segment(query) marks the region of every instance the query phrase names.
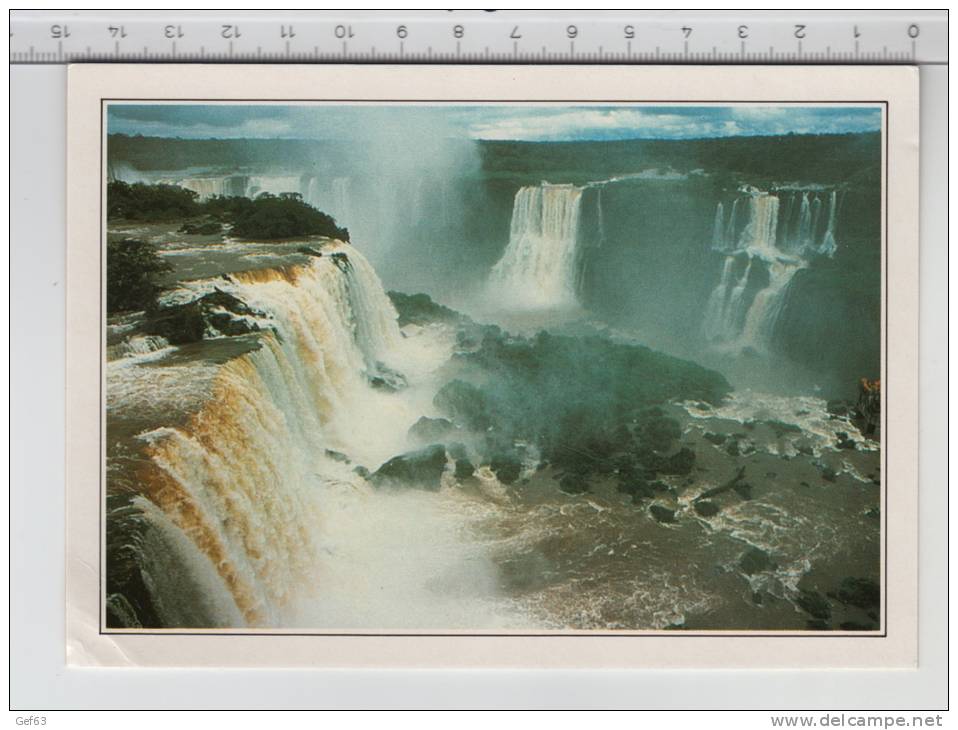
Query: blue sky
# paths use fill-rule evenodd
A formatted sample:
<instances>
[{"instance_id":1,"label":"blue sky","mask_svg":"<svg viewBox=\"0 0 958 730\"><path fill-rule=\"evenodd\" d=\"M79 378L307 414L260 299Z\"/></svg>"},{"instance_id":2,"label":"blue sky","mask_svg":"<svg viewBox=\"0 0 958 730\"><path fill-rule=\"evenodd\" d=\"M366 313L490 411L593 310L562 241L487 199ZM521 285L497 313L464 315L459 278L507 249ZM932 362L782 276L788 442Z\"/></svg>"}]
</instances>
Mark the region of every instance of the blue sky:
<instances>
[{"instance_id":1,"label":"blue sky","mask_svg":"<svg viewBox=\"0 0 958 730\"><path fill-rule=\"evenodd\" d=\"M455 138L544 141L645 139L686 139L711 137L879 131L881 123L880 107L816 106L558 106L522 106L310 105L111 105L109 109L109 132L152 136L194 138L254 138L361 139L387 130L400 137L404 129L428 130L433 135Z\"/></svg>"}]
</instances>

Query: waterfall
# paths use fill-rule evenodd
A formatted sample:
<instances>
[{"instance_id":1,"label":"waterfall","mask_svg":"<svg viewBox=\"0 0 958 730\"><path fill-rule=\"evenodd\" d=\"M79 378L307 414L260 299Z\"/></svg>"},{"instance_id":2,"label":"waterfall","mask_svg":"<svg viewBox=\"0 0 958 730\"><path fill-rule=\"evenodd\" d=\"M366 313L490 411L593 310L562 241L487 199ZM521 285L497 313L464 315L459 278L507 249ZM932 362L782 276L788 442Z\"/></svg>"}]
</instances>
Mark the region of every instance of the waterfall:
<instances>
[{"instance_id":1,"label":"waterfall","mask_svg":"<svg viewBox=\"0 0 958 730\"><path fill-rule=\"evenodd\" d=\"M341 222L349 220L350 192L351 182L349 177L337 177L332 180L332 211L327 211Z\"/></svg>"},{"instance_id":2,"label":"waterfall","mask_svg":"<svg viewBox=\"0 0 958 730\"><path fill-rule=\"evenodd\" d=\"M832 257L837 250L837 243L835 239L835 230L837 215L837 191L832 191L829 197L829 209L826 229L821 246L818 249L818 253Z\"/></svg>"},{"instance_id":3,"label":"waterfall","mask_svg":"<svg viewBox=\"0 0 958 730\"><path fill-rule=\"evenodd\" d=\"M317 485L343 465L327 461L326 449L348 450L356 461L374 466L404 446L405 431L384 432L383 415L398 406L370 387L365 375L371 363L389 362L404 345L396 313L369 263L348 245L332 244L308 265L235 273L229 283L217 282L258 311L270 313L257 349L231 359L217 369L206 403L183 424L142 433L145 459L137 459L134 480L139 493L134 502L152 526L152 534L180 556L182 578L161 574L147 578L172 625L194 620L169 603L189 604L193 597L176 598L185 585L201 585L217 621L232 625L275 626L293 622L298 608L321 588L321 513ZM411 424L418 413L399 414Z\"/></svg>"},{"instance_id":4,"label":"waterfall","mask_svg":"<svg viewBox=\"0 0 958 730\"><path fill-rule=\"evenodd\" d=\"M503 255L493 268L490 277L490 293L500 302L504 301L521 308L540 309L574 306L577 302L577 285L579 258L577 244L581 199L584 188L569 184L555 185L544 183L539 186L522 187L516 194L514 201L509 243Z\"/></svg>"},{"instance_id":5,"label":"waterfall","mask_svg":"<svg viewBox=\"0 0 958 730\"><path fill-rule=\"evenodd\" d=\"M722 202L718 202L714 220L711 247L715 250L720 251L725 249L726 245L725 238L724 215L724 208Z\"/></svg>"},{"instance_id":6,"label":"waterfall","mask_svg":"<svg viewBox=\"0 0 958 730\"><path fill-rule=\"evenodd\" d=\"M728 238L732 223L718 245L712 244L719 250L732 250L726 257L718 283L711 293L707 302L702 327L706 339L722 348L737 351L748 349L762 353L769 352L776 322L783 308L788 288L795 274L808 264L802 259L783 252L778 245L779 241L788 248L787 219L784 226L779 225L780 198L764 191L750 190L748 201L749 218L738 239ZM802 195L799 212L798 239L803 240L805 230L814 228L814 216L806 193ZM756 265L764 267L769 282L749 299L752 273ZM719 206L713 228L713 242L722 226L721 210ZM733 204L731 217L736 216L737 198Z\"/></svg>"}]
</instances>

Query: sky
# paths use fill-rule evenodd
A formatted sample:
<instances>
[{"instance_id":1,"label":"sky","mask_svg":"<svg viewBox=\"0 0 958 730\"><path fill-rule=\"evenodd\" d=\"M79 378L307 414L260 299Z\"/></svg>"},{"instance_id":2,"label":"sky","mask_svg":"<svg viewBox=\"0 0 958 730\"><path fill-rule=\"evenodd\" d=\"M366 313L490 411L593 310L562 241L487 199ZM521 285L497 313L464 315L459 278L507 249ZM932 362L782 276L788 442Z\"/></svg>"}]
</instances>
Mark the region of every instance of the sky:
<instances>
[{"instance_id":1,"label":"sky","mask_svg":"<svg viewBox=\"0 0 958 730\"><path fill-rule=\"evenodd\" d=\"M216 138L358 139L380 133L388 126L394 135L411 126L442 137L496 140L559 141L645 139L685 139L765 135L843 133L881 130L881 111L879 107L764 105L710 106L545 106L477 105L473 106L363 105L245 105L111 104L108 111L110 133L199 139Z\"/></svg>"}]
</instances>

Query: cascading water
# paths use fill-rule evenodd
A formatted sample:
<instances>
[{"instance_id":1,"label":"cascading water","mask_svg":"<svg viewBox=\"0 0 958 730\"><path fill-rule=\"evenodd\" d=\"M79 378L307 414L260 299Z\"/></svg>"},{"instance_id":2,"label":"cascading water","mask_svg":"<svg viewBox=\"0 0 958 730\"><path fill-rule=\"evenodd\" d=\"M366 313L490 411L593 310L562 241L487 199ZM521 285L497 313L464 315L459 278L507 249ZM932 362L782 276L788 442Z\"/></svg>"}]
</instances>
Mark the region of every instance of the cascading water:
<instances>
[{"instance_id":1,"label":"cascading water","mask_svg":"<svg viewBox=\"0 0 958 730\"><path fill-rule=\"evenodd\" d=\"M223 622L240 615L245 626L285 625L318 584L320 506L316 497L316 474L324 472L325 449L349 450L354 459L374 466L404 445L375 425L384 412L412 422L417 413L403 414L370 387L364 375L373 363L388 362L403 345L395 311L366 260L349 246L331 245L324 250L324 257L306 265L233 274L227 288L259 311L272 313L257 349L227 362L216 373L207 403L182 426L158 428L141 435L147 459L139 460L135 481L140 487L135 502L162 540L175 548L193 583L204 585L206 593L217 588L216 604L230 607ZM171 621L191 619L172 612ZM163 576L154 576L151 585L164 581Z\"/></svg>"},{"instance_id":2,"label":"cascading water","mask_svg":"<svg viewBox=\"0 0 958 730\"><path fill-rule=\"evenodd\" d=\"M724 223L724 205L720 202L717 207L713 230L713 249L727 254L719 282L709 297L703 322L703 333L707 340L724 349L739 351L746 349L763 353L769 352L777 321L783 309L788 289L796 273L809 263L800 253L811 252L833 256L836 246L834 232L836 214L836 197L834 192L830 195L829 220L821 245L813 244L816 227L816 202L821 207L817 197L810 201L807 193L803 193L796 207L794 197L788 200L784 224L779 220L780 199L777 195L748 188L748 221L739 235L735 236L739 198L734 200L728 224ZM751 278L756 260L762 263L768 281L763 286L752 285ZM797 210L797 219L791 228L788 219L792 210Z\"/></svg>"},{"instance_id":3,"label":"cascading water","mask_svg":"<svg viewBox=\"0 0 958 730\"><path fill-rule=\"evenodd\" d=\"M577 302L577 287L579 256L577 248L580 211L584 188L569 184L553 185L544 182L541 186L523 186L517 193L514 200L509 243L502 257L493 268L489 279L490 291L497 300L507 302L511 305L529 309L549 309L575 306Z\"/></svg>"}]
</instances>

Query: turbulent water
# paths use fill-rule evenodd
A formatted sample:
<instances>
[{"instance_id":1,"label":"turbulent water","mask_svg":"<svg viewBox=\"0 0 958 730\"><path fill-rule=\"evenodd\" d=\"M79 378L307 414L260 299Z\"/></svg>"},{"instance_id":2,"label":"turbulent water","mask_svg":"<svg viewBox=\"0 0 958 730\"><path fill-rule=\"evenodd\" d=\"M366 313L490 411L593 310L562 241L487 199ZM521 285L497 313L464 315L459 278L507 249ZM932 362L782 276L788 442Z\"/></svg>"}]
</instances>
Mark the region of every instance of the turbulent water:
<instances>
[{"instance_id":1,"label":"turbulent water","mask_svg":"<svg viewBox=\"0 0 958 730\"><path fill-rule=\"evenodd\" d=\"M620 491L613 473L597 478L588 493L571 495L557 489L563 474L526 443L519 482L504 485L476 449L479 435L457 434L477 470L463 477L450 455L438 489L384 489L369 477L389 459L431 444L410 430L422 417L437 418L436 393L459 372L473 342L443 318L403 325L379 277L400 277L363 248L330 241L309 242L322 256L302 254L302 242L205 241L177 234L175 225L123 229L122 233L154 242L175 269L161 303L170 306L222 291L246 303L249 334L230 338L210 329L201 342L182 345L140 331L143 313L112 317L108 324L108 535L116 580L106 599L112 626L438 630L807 629L825 621L809 611L808 596L832 593L847 576L877 576L880 469L876 440L863 436L851 415L811 390L798 396L741 387L720 405L678 400L659 404L680 429L675 447L695 451L695 466L688 473L657 477L655 495L642 501ZM355 175L246 171L233 174L163 173L162 180L193 190L201 197L295 192L369 240L392 226L426 236L416 280L455 278L431 258L462 262L491 321L512 332L602 333L632 344L647 344L654 335L638 326L613 329L589 306L607 296L609 308L648 287L648 301L676 310L669 293L685 300L680 338L706 355L774 366L786 317L804 275L840 260L848 241L842 227L843 190L809 185L718 189L673 171L649 170L590 182L529 184L536 176L503 186L495 247L475 252L469 239L435 235L456 226L455 185L421 176L403 186L386 177L362 183ZM870 610L831 601L831 625L878 626ZM676 199L665 230L643 228L657 205ZM624 294L602 289L604 267L621 269ZM446 303L464 311L473 300L464 296ZM676 241L695 239L695 260ZM766 557L759 569L748 561L752 550ZM117 164L114 175L133 180L134 173ZM700 509L703 500L719 506L714 514Z\"/></svg>"}]
</instances>

